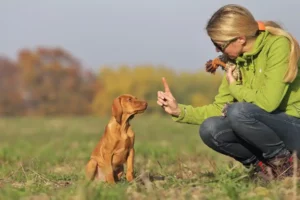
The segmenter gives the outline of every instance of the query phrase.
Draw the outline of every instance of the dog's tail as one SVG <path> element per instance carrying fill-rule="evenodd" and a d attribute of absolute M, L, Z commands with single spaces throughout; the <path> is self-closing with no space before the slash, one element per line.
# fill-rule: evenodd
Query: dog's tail
<path fill-rule="evenodd" d="M 86 176 L 86 178 L 90 181 L 94 180 L 95 176 L 97 172 L 97 165 L 98 165 L 96 160 L 92 159 L 90 159 L 86 166 L 85 170 Z"/>

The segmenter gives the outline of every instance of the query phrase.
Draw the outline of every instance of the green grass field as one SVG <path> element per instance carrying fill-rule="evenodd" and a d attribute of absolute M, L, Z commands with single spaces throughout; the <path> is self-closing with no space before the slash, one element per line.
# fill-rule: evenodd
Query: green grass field
<path fill-rule="evenodd" d="M 291 199 L 300 191 L 292 178 L 267 184 L 263 184 L 251 181 L 246 170 L 238 163 L 228 157 L 215 153 L 202 143 L 198 133 L 198 126 L 175 123 L 168 117 L 149 115 L 145 113 L 136 117 L 132 122 L 133 128 L 136 134 L 135 181 L 127 183 L 125 179 L 115 185 L 109 185 L 102 183 L 88 185 L 84 178 L 84 167 L 89 158 L 91 152 L 102 134 L 108 118 L 87 117 L 79 118 L 8 118 L 0 120 L 0 199 L 6 200 L 11 199 L 37 200 L 58 199 L 64 200 L 107 199 L 220 199 Z M 149 180 L 149 174 L 165 176 L 165 180 L 159 180 L 153 181 Z"/>

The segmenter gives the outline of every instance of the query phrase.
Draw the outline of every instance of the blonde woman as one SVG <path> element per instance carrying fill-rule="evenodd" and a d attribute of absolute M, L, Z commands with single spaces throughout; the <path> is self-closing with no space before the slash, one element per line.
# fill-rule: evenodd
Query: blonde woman
<path fill-rule="evenodd" d="M 288 176 L 292 176 L 293 170 L 292 152 L 297 152 L 300 157 L 300 96 L 299 53 L 299 45 L 295 38 L 273 21 L 258 22 L 247 9 L 239 5 L 230 4 L 222 7 L 213 14 L 206 26 L 206 30 L 214 45 L 217 52 L 221 52 L 233 62 L 241 76 L 241 81 L 237 81 L 233 74 L 233 69 L 229 68 L 226 72 L 213 103 L 205 106 L 195 107 L 188 105 L 178 104 L 173 96 L 165 79 L 163 78 L 165 91 L 158 91 L 157 104 L 163 107 L 166 113 L 172 115 L 173 121 L 200 125 L 200 136 L 205 144 L 215 151 L 234 158 L 245 166 L 254 166 L 257 175 L 269 180 L 274 177 L 278 179 Z M 271 169 L 272 174 L 267 173 L 267 168 Z"/>

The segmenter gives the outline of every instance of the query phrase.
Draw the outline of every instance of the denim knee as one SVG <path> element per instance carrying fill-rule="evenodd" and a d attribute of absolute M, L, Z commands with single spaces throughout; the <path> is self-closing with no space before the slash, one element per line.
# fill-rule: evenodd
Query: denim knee
<path fill-rule="evenodd" d="M 241 123 L 246 119 L 248 121 L 252 119 L 251 114 L 256 112 L 261 109 L 260 108 L 253 104 L 244 102 L 237 102 L 239 103 L 234 103 L 228 106 L 227 109 L 226 116 L 229 120 L 230 123 L 232 127 L 240 126 L 242 125 Z M 255 120 L 254 117 L 253 120 Z"/>
<path fill-rule="evenodd" d="M 204 143 L 210 143 L 213 138 L 213 134 L 217 132 L 216 127 L 217 127 L 217 123 L 215 119 L 213 118 L 208 118 L 202 123 L 199 130 L 199 134 Z"/>

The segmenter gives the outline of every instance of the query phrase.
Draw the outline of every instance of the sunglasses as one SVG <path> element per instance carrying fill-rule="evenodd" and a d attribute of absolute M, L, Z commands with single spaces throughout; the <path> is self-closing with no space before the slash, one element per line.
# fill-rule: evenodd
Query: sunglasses
<path fill-rule="evenodd" d="M 224 51 L 230 44 L 238 39 L 238 37 L 236 37 L 232 39 L 227 41 L 224 41 L 222 45 L 221 43 L 221 45 L 217 43 L 211 39 L 212 42 L 216 48 L 222 52 L 224 52 Z"/>

